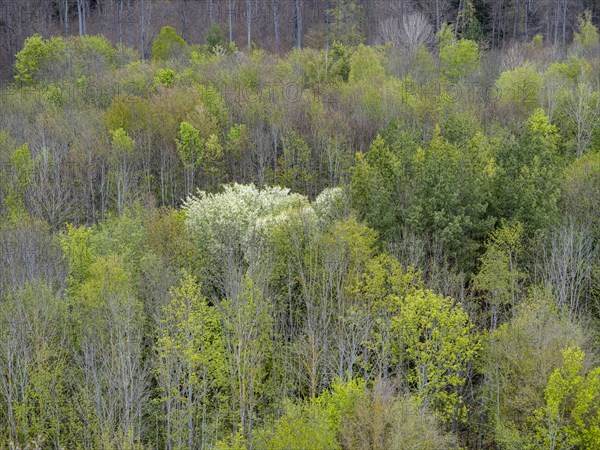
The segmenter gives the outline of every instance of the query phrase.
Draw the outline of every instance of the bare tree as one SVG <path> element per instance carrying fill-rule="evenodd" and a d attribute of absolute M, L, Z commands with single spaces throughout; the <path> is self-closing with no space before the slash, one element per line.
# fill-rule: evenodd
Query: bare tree
<path fill-rule="evenodd" d="M 394 46 L 404 49 L 411 55 L 419 46 L 423 45 L 427 46 L 433 43 L 433 28 L 425 16 L 425 15 L 419 12 L 414 12 L 399 18 L 388 18 L 379 23 L 379 40 L 383 42 L 392 42 Z"/>
<path fill-rule="evenodd" d="M 589 304 L 591 292 L 592 274 L 592 267 L 598 256 L 598 245 L 594 240 L 592 232 L 589 228 L 582 227 L 569 220 L 553 232 L 547 246 L 543 246 L 542 255 L 542 279 L 551 286 L 559 306 L 567 308 L 572 315 L 579 315 Z"/>
<path fill-rule="evenodd" d="M 600 122 L 600 97 L 597 91 L 595 91 L 589 83 L 582 81 L 573 90 L 572 94 L 566 96 L 566 110 L 568 116 L 574 121 L 575 127 L 577 147 L 577 157 L 582 156 L 592 141 L 594 130 Z"/>

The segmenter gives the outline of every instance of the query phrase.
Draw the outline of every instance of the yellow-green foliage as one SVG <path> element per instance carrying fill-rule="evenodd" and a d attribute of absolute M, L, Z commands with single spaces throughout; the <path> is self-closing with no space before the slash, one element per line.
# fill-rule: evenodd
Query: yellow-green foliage
<path fill-rule="evenodd" d="M 536 429 L 536 438 L 535 447 L 539 445 L 546 448 L 566 449 L 568 448 L 595 449 L 600 447 L 600 367 L 596 367 L 585 374 L 583 367 L 585 353 L 578 347 L 568 347 L 563 352 L 563 359 L 562 366 L 556 369 L 551 375 L 544 391 L 545 405 L 535 411 Z"/>
<path fill-rule="evenodd" d="M 444 73 L 450 80 L 456 80 L 476 70 L 478 66 L 480 57 L 479 50 L 477 42 L 466 39 L 460 39 L 457 41 L 441 47 L 439 56 L 444 68 Z"/>
<path fill-rule="evenodd" d="M 538 97 L 542 82 L 542 78 L 535 67 L 531 63 L 527 63 L 511 71 L 503 72 L 496 81 L 496 90 L 499 100 L 505 105 L 511 106 L 518 111 L 528 112 L 534 109 L 538 104 Z"/>
<path fill-rule="evenodd" d="M 175 59 L 185 55 L 187 51 L 187 45 L 183 39 L 178 35 L 173 27 L 167 26 L 162 28 L 152 47 L 152 58 L 155 60 L 160 60 L 165 61 L 171 59 Z"/>
<path fill-rule="evenodd" d="M 61 37 L 44 40 L 39 34 L 35 34 L 26 39 L 22 50 L 17 54 L 15 65 L 17 72 L 15 76 L 15 80 L 26 85 L 32 85 L 40 81 L 40 74 L 52 60 L 61 60 L 65 57 L 66 43 Z"/>
<path fill-rule="evenodd" d="M 392 319 L 392 332 L 397 338 L 398 347 L 395 351 L 401 352 L 414 368 L 410 371 L 409 380 L 415 386 L 419 401 L 437 411 L 445 421 L 460 420 L 466 418 L 466 409 L 458 390 L 465 382 L 465 369 L 476 357 L 480 349 L 479 339 L 461 305 L 450 298 L 438 295 L 428 290 L 417 290 L 398 300 L 401 306 L 399 315 Z"/>

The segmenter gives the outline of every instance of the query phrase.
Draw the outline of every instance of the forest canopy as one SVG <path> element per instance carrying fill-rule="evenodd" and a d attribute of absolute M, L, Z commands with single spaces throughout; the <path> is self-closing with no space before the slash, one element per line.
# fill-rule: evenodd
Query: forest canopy
<path fill-rule="evenodd" d="M 13 79 L 0 96 L 0 448 L 221 449 L 535 449 L 600 448 L 600 247 L 600 40 L 591 10 L 572 20 L 568 42 L 539 34 L 490 47 L 473 2 L 466 0 L 458 22 L 412 27 L 388 24 L 382 43 L 366 44 L 361 32 L 361 2 L 337 2 L 329 43 L 273 52 L 252 45 L 242 51 L 227 39 L 225 27 L 212 26 L 203 45 L 186 41 L 177 27 L 162 27 L 146 53 L 100 35 L 27 37 L 15 58 Z"/>

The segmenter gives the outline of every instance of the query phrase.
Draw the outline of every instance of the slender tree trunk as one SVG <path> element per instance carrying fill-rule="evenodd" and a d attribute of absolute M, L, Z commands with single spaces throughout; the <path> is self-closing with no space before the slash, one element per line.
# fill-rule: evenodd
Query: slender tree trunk
<path fill-rule="evenodd" d="M 252 44 L 251 40 L 252 22 L 253 18 L 252 13 L 252 0 L 246 0 L 246 4 L 247 32 L 247 44 L 248 50 L 251 50 L 251 44 Z"/>
<path fill-rule="evenodd" d="M 295 0 L 296 27 L 296 37 L 297 47 L 300 48 L 302 47 L 302 0 Z"/>
<path fill-rule="evenodd" d="M 123 0 L 119 0 L 119 3 L 117 7 L 118 25 L 118 42 L 121 46 L 123 42 L 122 38 L 123 34 L 122 24 L 123 16 Z"/>
<path fill-rule="evenodd" d="M 229 17 L 229 43 L 231 44 L 233 41 L 233 10 L 234 0 L 229 0 L 229 9 L 228 13 Z"/>
<path fill-rule="evenodd" d="M 83 26 L 82 7 L 82 0 L 77 0 L 78 19 L 79 27 L 79 35 L 82 36 L 83 34 Z"/>
<path fill-rule="evenodd" d="M 68 0 L 65 0 L 64 3 L 64 10 L 65 30 L 65 34 L 68 38 L 69 34 L 69 9 Z"/>
<path fill-rule="evenodd" d="M 274 28 L 275 40 L 276 50 L 278 53 L 279 49 L 280 35 L 280 31 L 279 26 L 280 28 L 279 19 L 279 0 L 274 0 L 273 3 L 273 20 Z"/>

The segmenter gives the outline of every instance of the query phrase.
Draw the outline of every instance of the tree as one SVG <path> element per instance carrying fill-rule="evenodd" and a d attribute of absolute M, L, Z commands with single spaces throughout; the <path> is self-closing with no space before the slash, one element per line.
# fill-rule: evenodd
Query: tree
<path fill-rule="evenodd" d="M 418 402 L 438 412 L 445 422 L 460 422 L 466 418 L 466 409 L 459 391 L 466 380 L 466 369 L 476 358 L 480 348 L 479 338 L 469 323 L 469 318 L 460 303 L 455 303 L 453 299 L 437 295 L 430 290 L 417 290 L 397 299 L 401 306 L 399 314 L 392 319 L 391 332 L 396 337 L 398 346 L 394 350 L 408 361 L 411 367 L 408 380 L 416 390 Z"/>
<path fill-rule="evenodd" d="M 75 400 L 79 406 L 75 420 L 80 429 L 79 442 L 83 441 L 85 446 L 94 448 L 101 442 L 116 446 L 133 446 L 141 436 L 141 420 L 149 392 L 147 367 L 143 357 L 143 319 L 141 302 L 135 297 L 131 284 L 131 276 L 125 269 L 122 259 L 114 255 L 97 258 L 91 266 L 89 277 L 81 287 L 79 295 L 71 300 L 73 304 L 73 342 L 79 382 L 75 388 Z"/>
<path fill-rule="evenodd" d="M 547 286 L 551 287 L 559 307 L 563 308 L 575 317 L 580 316 L 590 309 L 593 303 L 592 285 L 594 261 L 598 258 L 598 245 L 594 240 L 592 228 L 584 222 L 581 226 L 574 220 L 567 219 L 553 229 L 549 230 L 547 242 L 542 245 L 539 258 L 540 266 L 540 274 Z"/>
<path fill-rule="evenodd" d="M 245 275 L 239 286 L 239 291 L 235 293 L 229 298 L 222 301 L 219 306 L 222 319 L 223 335 L 229 367 L 228 373 L 236 420 L 243 434 L 248 440 L 252 439 L 255 410 L 259 395 L 263 387 L 263 380 L 266 375 L 266 366 L 270 352 L 272 326 L 269 301 L 255 285 L 253 281 L 249 276 Z"/>
<path fill-rule="evenodd" d="M 554 300 L 549 292 L 534 288 L 528 297 L 515 310 L 513 317 L 487 336 L 485 343 L 482 370 L 485 376 L 483 387 L 485 393 L 485 408 L 490 429 L 490 437 L 499 445 L 515 448 L 524 448 L 533 438 L 535 428 L 530 421 L 535 411 L 544 405 L 544 391 L 551 375 L 561 365 L 562 357 L 561 353 L 565 346 L 583 346 L 587 339 L 586 333 L 577 322 L 556 307 Z"/>
<path fill-rule="evenodd" d="M 168 26 L 162 28 L 152 47 L 152 59 L 166 61 L 166 60 L 183 58 L 187 51 L 187 44 L 181 37 L 177 35 L 174 28 Z"/>
<path fill-rule="evenodd" d="M 492 179 L 492 191 L 495 199 L 491 205 L 492 214 L 496 217 L 519 221 L 525 226 L 525 234 L 529 235 L 553 223 L 557 219 L 559 194 L 558 179 L 561 161 L 559 152 L 560 136 L 557 126 L 552 123 L 542 109 L 536 109 L 526 121 L 526 128 L 519 140 L 509 136 L 497 141 L 491 152 L 494 159 L 495 174 Z"/>
<path fill-rule="evenodd" d="M 585 54 L 590 54 L 600 44 L 600 40 L 597 27 L 593 24 L 591 11 L 587 10 L 578 19 L 579 30 L 574 35 L 574 43 L 576 46 L 577 50 Z"/>
<path fill-rule="evenodd" d="M 186 121 L 180 123 L 178 135 L 176 136 L 177 150 L 180 158 L 183 164 L 186 175 L 185 178 L 185 192 L 188 194 L 193 192 L 195 173 L 202 163 L 204 155 L 204 139 L 200 138 L 199 131 L 193 125 Z"/>
<path fill-rule="evenodd" d="M 394 46 L 399 47 L 405 50 L 407 54 L 412 55 L 420 46 L 427 47 L 433 42 L 434 35 L 432 26 L 425 15 L 419 12 L 405 15 L 402 19 L 392 18 L 388 18 L 379 23 L 379 37 L 384 43 L 391 42 Z"/>
<path fill-rule="evenodd" d="M 563 95 L 558 97 L 562 100 L 565 111 L 565 119 L 569 122 L 573 123 L 573 134 L 575 134 L 576 156 L 580 157 L 586 152 L 592 141 L 595 132 L 600 125 L 600 94 L 586 81 L 581 81 L 571 90 L 567 90 Z"/>
<path fill-rule="evenodd" d="M 439 56 L 443 66 L 444 74 L 451 80 L 455 81 L 471 73 L 477 69 L 480 58 L 478 44 L 474 41 L 466 39 L 460 39 L 455 42 L 440 47 Z"/>
<path fill-rule="evenodd" d="M 329 8 L 326 13 L 329 17 L 329 38 L 331 42 L 338 41 L 345 45 L 356 46 L 364 41 L 364 9 L 360 3 L 355 0 L 335 0 L 329 4 Z"/>
<path fill-rule="evenodd" d="M 158 334 L 155 350 L 158 362 L 155 370 L 160 392 L 159 400 L 162 407 L 165 424 L 165 448 L 192 448 L 198 444 L 203 448 L 207 448 L 217 435 L 219 415 L 223 414 L 224 405 L 218 403 L 226 401 L 224 390 L 227 385 L 227 366 L 222 338 L 221 320 L 216 307 L 208 305 L 206 298 L 201 296 L 200 287 L 195 278 L 184 271 L 178 285 L 170 290 L 171 301 L 164 307 L 163 316 L 158 327 Z"/>
<path fill-rule="evenodd" d="M 67 436 L 67 429 L 61 425 L 68 412 L 68 382 L 66 370 L 68 357 L 66 352 L 68 335 L 65 319 L 67 312 L 67 303 L 53 293 L 50 285 L 39 281 L 34 284 L 28 284 L 21 289 L 15 288 L 4 292 L 2 299 L 3 306 L 0 315 L 0 411 L 4 418 L 0 433 L 4 441 L 24 446 L 33 441 L 44 441 L 53 446 L 61 447 Z"/>
<path fill-rule="evenodd" d="M 225 46 L 225 39 L 222 31 L 219 25 L 215 24 L 212 24 L 206 36 L 206 41 L 208 46 L 212 49 Z"/>
<path fill-rule="evenodd" d="M 421 404 L 414 396 L 397 392 L 383 380 L 378 382 L 372 389 L 368 390 L 353 403 L 351 411 L 345 415 L 340 434 L 340 440 L 344 448 L 353 449 L 364 449 L 383 450 L 391 448 L 418 448 L 432 450 L 442 448 L 449 449 L 458 448 L 458 442 L 456 436 L 445 431 L 437 416 Z"/>
<path fill-rule="evenodd" d="M 463 3 L 463 8 L 458 11 L 456 32 L 460 34 L 463 39 L 471 40 L 476 42 L 480 41 L 483 36 L 483 32 L 481 24 L 476 16 L 476 11 L 472 0 L 465 0 Z"/>
<path fill-rule="evenodd" d="M 542 79 L 534 66 L 529 63 L 527 63 L 511 71 L 503 72 L 495 82 L 497 95 L 500 100 L 505 106 L 513 108 L 517 113 L 522 114 L 530 113 L 538 104 L 538 96 L 540 91 Z"/>
<path fill-rule="evenodd" d="M 132 158 L 135 145 L 135 141 L 129 137 L 123 128 L 118 128 L 112 132 L 112 146 L 113 152 L 112 157 L 115 168 L 114 175 L 116 179 L 117 189 L 117 209 L 119 214 L 123 213 L 124 206 L 131 188 L 131 184 Z"/>
<path fill-rule="evenodd" d="M 322 393 L 319 397 L 313 398 L 295 404 L 290 401 L 286 401 L 284 415 L 256 432 L 256 443 L 258 448 L 274 449 L 287 448 L 341 449 L 340 441 L 343 435 L 345 422 L 352 413 L 355 406 L 365 395 L 365 382 L 360 379 L 351 379 L 344 382 L 336 379 L 332 381 L 331 389 Z"/>
<path fill-rule="evenodd" d="M 348 78 L 349 83 L 357 83 L 363 81 L 376 82 L 382 82 L 385 75 L 381 56 L 375 49 L 360 44 L 356 50 L 352 55 L 350 59 L 350 70 Z"/>
<path fill-rule="evenodd" d="M 600 445 L 600 428 L 598 424 L 600 420 L 600 367 L 590 370 L 587 375 L 583 373 L 584 352 L 579 347 L 568 347 L 562 352 L 563 358 L 562 365 L 553 372 L 544 391 L 545 404 L 535 411 L 537 443 L 551 449 L 574 448 L 594 448 Z"/>
<path fill-rule="evenodd" d="M 521 223 L 517 222 L 512 224 L 505 224 L 500 228 L 492 232 L 485 252 L 480 259 L 481 267 L 473 279 L 473 287 L 478 290 L 486 292 L 489 296 L 486 300 L 490 306 L 490 330 L 496 329 L 499 321 L 502 317 L 504 308 L 516 306 L 519 292 L 519 281 L 525 276 L 519 269 L 519 259 L 523 252 L 522 240 L 524 229 Z"/>
<path fill-rule="evenodd" d="M 59 60 L 66 57 L 66 48 L 65 41 L 61 38 L 53 38 L 45 41 L 40 35 L 34 34 L 25 40 L 22 50 L 17 53 L 15 65 L 17 72 L 15 76 L 15 81 L 27 85 L 33 85 L 44 78 L 44 69 L 55 60 Z"/>

